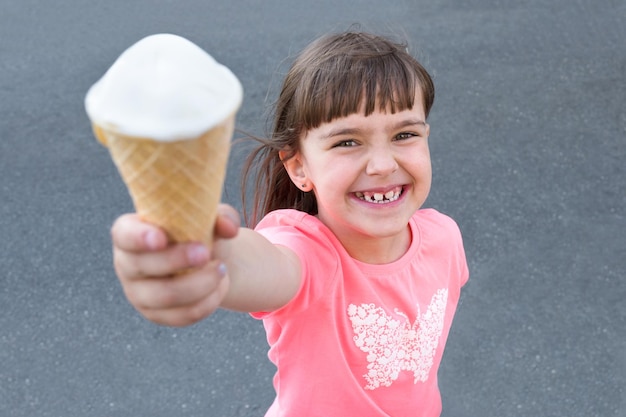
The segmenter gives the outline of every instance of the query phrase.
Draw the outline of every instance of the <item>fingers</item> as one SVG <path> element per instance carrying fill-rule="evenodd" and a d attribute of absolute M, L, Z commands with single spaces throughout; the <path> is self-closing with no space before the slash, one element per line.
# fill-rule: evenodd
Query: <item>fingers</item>
<path fill-rule="evenodd" d="M 164 231 L 157 227 L 148 223 L 142 221 L 136 213 L 121 215 L 114 223 L 111 229 L 111 235 L 114 246 L 125 251 L 136 252 L 156 250 L 164 249 L 168 245 L 168 240 Z"/>
<path fill-rule="evenodd" d="M 217 289 L 226 276 L 226 271 L 223 265 L 217 261 L 212 261 L 202 268 L 171 276 L 157 277 L 149 277 L 128 282 L 124 289 L 126 296 L 135 307 L 141 310 L 169 310 L 194 305 L 206 298 Z"/>
<path fill-rule="evenodd" d="M 204 319 L 218 309 L 228 290 L 230 281 L 227 277 L 223 277 L 215 282 L 216 286 L 202 296 L 190 303 L 169 307 L 141 308 L 137 308 L 140 313 L 149 320 L 158 324 L 177 327 L 190 325 Z"/>
<path fill-rule="evenodd" d="M 119 246 L 114 246 L 114 264 L 115 270 L 122 281 L 128 280 L 139 279 L 149 277 L 159 277 L 172 275 L 179 271 L 190 269 L 203 266 L 209 259 L 209 252 L 205 245 L 197 243 L 187 243 L 168 246 L 163 250 L 147 252 L 131 252 L 120 249 Z"/>
<path fill-rule="evenodd" d="M 116 272 L 122 281 L 130 279 L 137 279 L 150 276 L 166 276 L 171 275 L 178 271 L 204 265 L 209 259 L 208 249 L 200 243 L 189 243 L 168 245 L 167 234 L 158 227 L 142 221 L 137 214 L 127 214 L 118 218 L 114 223 L 111 230 L 111 234 L 113 242 L 114 264 Z"/>
<path fill-rule="evenodd" d="M 166 277 L 153 277 L 138 279 L 131 283 L 125 291 L 127 297 L 136 307 L 144 309 L 163 309 L 174 308 L 194 304 L 214 290 L 226 274 L 224 267 L 219 262 L 213 261 L 204 268 Z"/>
<path fill-rule="evenodd" d="M 111 229 L 111 235 L 114 246 L 125 251 L 135 252 L 152 251 L 164 249 L 168 244 L 168 239 L 166 233 L 158 227 L 142 221 L 136 213 L 121 215 L 114 223 Z M 215 232 L 216 238 L 232 238 L 236 236 L 240 225 L 240 218 L 238 213 L 231 205 L 221 204 L 218 207 L 218 214 L 215 226 Z"/>
<path fill-rule="evenodd" d="M 123 215 L 116 220 L 111 228 L 114 256 L 114 267 L 129 302 L 144 316 L 155 323 L 173 326 L 182 326 L 191 324 L 207 316 L 219 307 L 229 288 L 229 280 L 222 259 L 227 255 L 231 239 L 237 235 L 240 224 L 239 214 L 232 206 L 219 205 L 215 228 L 215 245 L 211 254 L 205 245 L 198 243 L 173 243 L 168 241 L 167 234 L 160 228 L 143 221 L 135 214 Z"/>

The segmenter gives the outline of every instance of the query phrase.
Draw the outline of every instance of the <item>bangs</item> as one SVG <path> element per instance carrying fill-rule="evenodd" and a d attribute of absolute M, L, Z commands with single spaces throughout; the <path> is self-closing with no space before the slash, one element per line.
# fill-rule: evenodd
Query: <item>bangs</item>
<path fill-rule="evenodd" d="M 423 99 L 426 117 L 434 99 L 434 88 L 430 77 L 420 64 L 406 52 L 406 48 L 396 44 L 370 44 L 367 39 L 359 38 L 357 44 L 344 45 L 344 53 L 324 57 L 320 60 L 318 55 L 315 65 L 302 65 L 302 75 L 308 82 L 302 83 L 298 89 L 294 91 L 293 101 L 294 109 L 301 109 L 301 114 L 293 115 L 300 129 L 309 130 L 336 119 L 360 112 L 367 116 L 376 110 L 394 113 L 413 108 L 416 99 Z"/>

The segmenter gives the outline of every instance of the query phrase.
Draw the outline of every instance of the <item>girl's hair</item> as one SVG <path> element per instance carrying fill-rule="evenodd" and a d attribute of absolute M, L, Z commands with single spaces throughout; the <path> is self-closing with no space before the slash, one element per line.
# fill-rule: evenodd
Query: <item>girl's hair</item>
<path fill-rule="evenodd" d="M 272 133 L 268 140 L 256 139 L 261 143 L 248 157 L 244 166 L 242 194 L 244 216 L 249 225 L 254 226 L 265 215 L 273 210 L 289 208 L 300 210 L 313 215 L 317 214 L 317 203 L 313 192 L 305 193 L 292 183 L 279 156 L 279 151 L 285 151 L 284 159 L 290 158 L 298 152 L 301 139 L 307 131 L 338 118 L 344 117 L 364 110 L 366 116 L 377 110 L 395 112 L 412 109 L 418 88 L 421 93 L 426 118 L 434 102 L 434 84 L 429 74 L 419 62 L 408 53 L 406 45 L 380 36 L 361 32 L 345 32 L 325 36 L 315 41 L 302 51 L 290 68 L 285 79 L 275 107 Z M 247 214 L 246 193 L 254 166 L 256 177 L 251 183 L 253 196 L 251 217 Z"/>

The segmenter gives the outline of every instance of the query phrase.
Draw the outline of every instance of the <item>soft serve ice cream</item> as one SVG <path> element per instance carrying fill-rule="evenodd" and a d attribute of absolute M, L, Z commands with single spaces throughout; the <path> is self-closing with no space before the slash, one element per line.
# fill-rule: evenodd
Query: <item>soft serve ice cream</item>
<path fill-rule="evenodd" d="M 168 34 L 158 34 L 144 38 L 129 48 L 120 56 L 106 73 L 88 92 L 85 102 L 88 115 L 95 124 L 130 136 L 145 137 L 161 141 L 167 141 L 194 138 L 222 121 L 239 108 L 242 98 L 242 87 L 238 80 L 228 68 L 220 64 L 198 46 L 179 36 Z"/>
<path fill-rule="evenodd" d="M 138 213 L 145 220 L 163 227 L 173 241 L 200 241 L 209 244 L 212 240 L 217 205 L 220 200 L 236 113 L 241 104 L 243 94 L 241 84 L 228 68 L 218 63 L 207 53 L 191 42 L 179 36 L 168 34 L 158 34 L 144 38 L 125 51 L 98 82 L 91 87 L 85 99 L 85 106 L 97 138 L 109 148 L 112 157 L 128 188 Z"/>

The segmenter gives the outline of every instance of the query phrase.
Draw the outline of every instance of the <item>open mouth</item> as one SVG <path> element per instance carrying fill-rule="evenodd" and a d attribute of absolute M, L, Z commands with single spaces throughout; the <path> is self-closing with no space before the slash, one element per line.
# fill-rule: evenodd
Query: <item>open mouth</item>
<path fill-rule="evenodd" d="M 383 204 L 389 203 L 398 200 L 401 195 L 403 191 L 403 187 L 399 186 L 385 192 L 355 192 L 356 197 L 362 200 L 370 203 Z"/>

